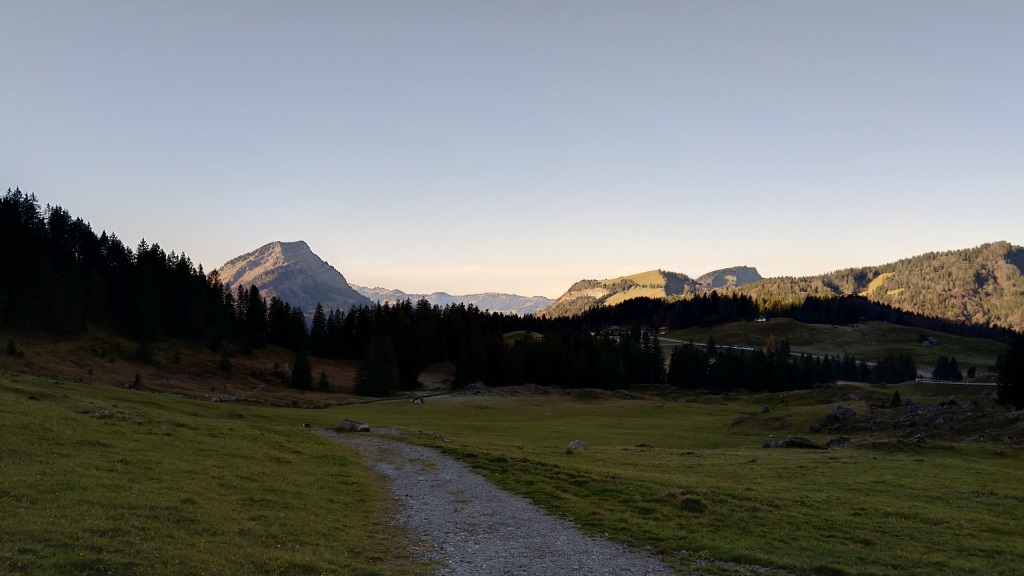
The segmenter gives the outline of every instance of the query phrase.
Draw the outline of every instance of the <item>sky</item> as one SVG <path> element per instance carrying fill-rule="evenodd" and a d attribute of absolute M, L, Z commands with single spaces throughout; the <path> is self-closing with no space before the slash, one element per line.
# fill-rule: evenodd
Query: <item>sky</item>
<path fill-rule="evenodd" d="M 764 277 L 810 275 L 1001 240 L 1024 243 L 1024 1 L 752 1 L 345 1 L 3 1 L 0 10 L 0 189 L 20 187 L 134 246 L 142 239 L 187 256 L 208 271 L 272 241 L 304 240 L 352 283 L 422 293 L 502 292 L 557 297 L 578 279 L 616 277 L 658 268 L 696 275 L 735 265 L 755 266 Z"/>

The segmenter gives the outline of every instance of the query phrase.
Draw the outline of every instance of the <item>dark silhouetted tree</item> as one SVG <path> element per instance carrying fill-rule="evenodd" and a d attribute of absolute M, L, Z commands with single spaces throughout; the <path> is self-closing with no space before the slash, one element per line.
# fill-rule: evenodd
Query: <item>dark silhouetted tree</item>
<path fill-rule="evenodd" d="M 300 348 L 294 358 L 293 364 L 289 380 L 289 386 L 293 388 L 305 390 L 311 389 L 313 385 L 312 369 L 308 355 L 304 348 Z"/>
<path fill-rule="evenodd" d="M 1014 407 L 1018 410 L 1024 408 L 1024 335 L 1018 335 L 1007 351 L 1001 354 L 997 362 L 999 378 L 997 389 L 997 396 L 1000 402 Z"/>
<path fill-rule="evenodd" d="M 383 334 L 375 334 L 368 345 L 362 361 L 358 369 L 355 381 L 355 392 L 361 395 L 381 397 L 394 392 L 398 389 L 399 381 L 398 359 L 391 338 Z"/>

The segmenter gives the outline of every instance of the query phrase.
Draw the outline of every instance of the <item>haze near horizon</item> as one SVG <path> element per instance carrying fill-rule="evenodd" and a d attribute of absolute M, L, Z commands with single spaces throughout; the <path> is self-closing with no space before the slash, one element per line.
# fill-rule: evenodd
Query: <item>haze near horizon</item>
<path fill-rule="evenodd" d="M 1001 240 L 1023 245 L 1024 119 L 1024 4 L 1016 2 L 647 2 L 475 3 L 471 2 L 125 3 L 46 3 L 13 1 L 0 4 L 0 66 L 6 81 L 0 96 L 0 185 L 34 193 L 134 245 L 142 239 L 188 255 L 208 271 L 272 241 L 302 240 L 353 283 L 420 293 L 502 292 L 555 297 L 580 278 L 609 278 L 657 268 L 695 275 L 731 266 L 752 265 L 764 276 L 809 275 Z"/>

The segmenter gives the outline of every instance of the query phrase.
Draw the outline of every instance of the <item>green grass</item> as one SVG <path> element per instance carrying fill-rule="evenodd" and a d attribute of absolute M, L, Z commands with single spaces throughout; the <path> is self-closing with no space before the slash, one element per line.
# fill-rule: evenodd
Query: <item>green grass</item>
<path fill-rule="evenodd" d="M 774 318 L 767 322 L 735 322 L 709 328 L 696 328 L 671 331 L 667 337 L 703 343 L 713 334 L 717 345 L 729 345 L 762 347 L 770 335 L 789 340 L 793 352 L 821 355 L 848 354 L 867 361 L 880 362 L 888 352 L 911 355 L 919 369 L 931 370 L 939 356 L 956 357 L 962 371 L 973 365 L 981 372 L 994 363 L 999 354 L 1006 346 L 988 339 L 962 337 L 879 322 L 850 325 L 804 324 L 788 318 Z M 941 342 L 938 346 L 923 346 L 917 341 L 920 333 L 939 338 Z"/>
<path fill-rule="evenodd" d="M 871 575 L 894 574 L 1016 574 L 1024 552 L 1018 521 L 1024 514 L 1024 466 L 1017 446 L 913 444 L 880 440 L 876 449 L 858 448 L 827 451 L 767 450 L 760 448 L 767 434 L 800 434 L 822 442 L 828 436 L 807 434 L 805 426 L 827 413 L 840 391 L 848 399 L 842 403 L 864 414 L 868 396 L 887 397 L 892 391 L 853 387 L 787 395 L 784 403 L 776 396 L 701 399 L 693 402 L 629 401 L 576 401 L 566 398 L 457 398 L 433 401 L 421 406 L 389 402 L 330 410 L 379 425 L 398 426 L 414 432 L 411 439 L 441 447 L 471 462 L 497 484 L 520 493 L 589 531 L 666 555 L 666 560 L 686 570 L 693 557 L 772 567 L 791 573 Z M 567 443 L 575 438 L 590 444 L 587 450 L 567 450 Z M 764 403 L 772 406 L 770 414 L 759 414 Z"/>
<path fill-rule="evenodd" d="M 823 451 L 766 450 L 760 447 L 767 435 L 800 434 L 822 443 L 829 435 L 807 434 L 807 428 L 840 401 L 866 417 L 869 399 L 888 399 L 894 387 L 849 386 L 781 395 L 692 397 L 670 400 L 578 400 L 568 396 L 432 398 L 422 405 L 393 401 L 311 410 L 191 401 L 162 395 L 0 374 L 0 574 L 423 574 L 430 568 L 408 558 L 410 537 L 387 524 L 388 501 L 382 488 L 350 449 L 313 435 L 300 424 L 326 429 L 343 416 L 408 430 L 411 441 L 438 446 L 466 460 L 499 485 L 519 493 L 590 532 L 657 553 L 684 572 L 695 567 L 694 558 L 733 563 L 698 569 L 740 574 L 739 565 L 756 564 L 795 574 L 895 575 L 1016 574 L 1024 554 L 1018 519 L 1024 516 L 1024 453 L 1019 446 L 999 443 L 916 445 L 878 435 L 870 447 Z M 982 394 L 980 389 L 899 385 L 903 398 L 931 404 L 950 395 Z M 589 449 L 566 450 L 569 440 L 588 442 Z"/>
<path fill-rule="evenodd" d="M 324 429 L 330 422 L 325 412 L 191 401 L 152 394 L 0 374 L 0 542 L 0 574 L 291 574 L 418 574 L 426 570 L 405 555 L 407 536 L 386 524 L 386 494 L 354 453 L 301 427 L 304 420 Z"/>

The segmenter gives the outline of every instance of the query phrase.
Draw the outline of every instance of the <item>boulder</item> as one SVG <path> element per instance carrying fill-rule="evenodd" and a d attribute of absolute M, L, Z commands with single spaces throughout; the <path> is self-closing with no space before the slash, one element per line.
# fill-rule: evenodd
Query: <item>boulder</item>
<path fill-rule="evenodd" d="M 850 447 L 852 444 L 852 440 L 841 435 L 826 441 L 825 446 L 830 449 L 833 448 L 839 448 Z"/>
<path fill-rule="evenodd" d="M 370 429 L 368 424 L 350 419 L 344 418 L 339 421 L 338 431 L 361 432 L 368 432 Z"/>
<path fill-rule="evenodd" d="M 855 411 L 847 407 L 841 405 L 837 405 L 821 420 L 811 425 L 808 429 L 812 432 L 821 432 L 827 430 L 831 430 L 839 427 L 842 423 L 856 415 Z"/>
<path fill-rule="evenodd" d="M 766 441 L 763 446 L 765 448 L 792 448 L 815 449 L 823 450 L 827 448 L 806 438 L 793 436 L 789 436 L 787 439 L 778 441 L 770 440 Z"/>

